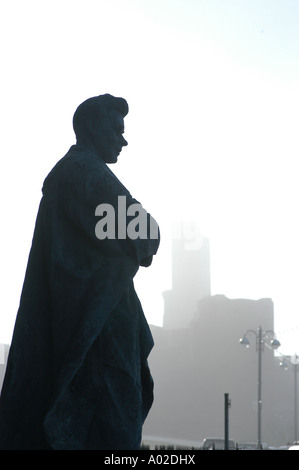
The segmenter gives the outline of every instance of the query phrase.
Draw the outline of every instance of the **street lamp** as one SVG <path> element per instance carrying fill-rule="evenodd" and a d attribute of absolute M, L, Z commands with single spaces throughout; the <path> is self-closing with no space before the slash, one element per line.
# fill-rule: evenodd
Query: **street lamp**
<path fill-rule="evenodd" d="M 243 338 L 240 339 L 239 343 L 247 348 L 251 345 L 247 337 L 247 335 L 250 333 L 254 334 L 256 338 L 256 350 L 258 353 L 258 419 L 257 442 L 257 448 L 262 450 L 261 427 L 262 399 L 262 353 L 264 349 L 265 344 L 275 350 L 280 346 L 280 342 L 276 339 L 275 334 L 272 330 L 268 330 L 263 332 L 260 326 L 257 331 L 255 330 L 248 330 L 244 333 Z"/>
<path fill-rule="evenodd" d="M 287 370 L 290 363 L 294 371 L 294 443 L 298 443 L 298 416 L 297 395 L 297 377 L 298 373 L 299 357 L 296 353 L 294 356 L 287 356 L 281 355 L 281 357 L 280 366 Z"/>

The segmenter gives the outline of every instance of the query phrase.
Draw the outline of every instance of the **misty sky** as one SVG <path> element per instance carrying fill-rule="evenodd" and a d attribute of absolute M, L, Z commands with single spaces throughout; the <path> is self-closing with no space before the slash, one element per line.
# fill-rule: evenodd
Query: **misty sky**
<path fill-rule="evenodd" d="M 1 264 L 0 341 L 9 342 L 19 301 L 43 180 L 49 171 L 75 141 L 72 126 L 72 115 L 78 104 L 88 97 L 108 92 L 127 99 L 131 110 L 125 121 L 128 146 L 120 155 L 119 163 L 112 168 L 132 193 L 158 221 L 161 227 L 162 241 L 159 255 L 150 269 L 141 269 L 135 282 L 149 322 L 161 325 L 163 313 L 162 291 L 171 288 L 171 264 L 170 251 L 172 222 L 183 219 L 198 221 L 202 234 L 210 238 L 212 294 L 224 294 L 231 298 L 273 298 L 275 307 L 275 330 L 282 344 L 299 332 L 298 268 L 299 264 L 298 182 L 299 36 L 299 0 L 92 0 L 2 1 L 0 11 L 1 59 L 1 126 L 2 146 L 1 197 Z M 299 352 L 296 342 L 292 342 L 286 353 Z"/>

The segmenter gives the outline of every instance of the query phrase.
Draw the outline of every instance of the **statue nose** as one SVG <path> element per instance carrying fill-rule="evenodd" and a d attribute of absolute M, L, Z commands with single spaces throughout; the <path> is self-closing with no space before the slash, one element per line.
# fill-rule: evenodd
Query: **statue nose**
<path fill-rule="evenodd" d="M 128 144 L 128 143 L 124 138 L 123 136 L 122 139 L 122 146 L 127 146 Z"/>

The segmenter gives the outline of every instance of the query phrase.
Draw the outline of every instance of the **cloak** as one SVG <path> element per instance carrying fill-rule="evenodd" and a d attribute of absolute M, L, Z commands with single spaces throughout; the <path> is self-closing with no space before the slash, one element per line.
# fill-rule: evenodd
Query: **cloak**
<path fill-rule="evenodd" d="M 117 234 L 118 196 L 125 196 L 127 207 L 137 202 L 105 163 L 97 156 L 75 145 L 56 165 L 45 179 L 30 252 L 0 400 L 0 449 L 139 449 L 142 427 L 153 401 L 153 380 L 146 360 L 154 343 L 132 280 L 140 265 L 149 266 L 159 246 L 159 237 L 98 239 L 95 232 L 96 221 L 95 210 L 99 204 L 111 204 L 115 210 Z M 149 223 L 156 223 L 149 213 L 145 213 Z"/>

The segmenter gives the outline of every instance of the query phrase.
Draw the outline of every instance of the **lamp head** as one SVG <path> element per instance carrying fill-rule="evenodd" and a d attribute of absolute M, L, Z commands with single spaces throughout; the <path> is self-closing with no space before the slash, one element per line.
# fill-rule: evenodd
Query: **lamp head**
<path fill-rule="evenodd" d="M 249 348 L 250 344 L 249 340 L 248 339 L 244 333 L 243 339 L 242 337 L 239 341 L 239 344 L 247 348 Z"/>
<path fill-rule="evenodd" d="M 286 370 L 288 369 L 288 365 L 285 359 L 282 359 L 280 363 L 280 367 L 284 368 Z"/>
<path fill-rule="evenodd" d="M 271 340 L 270 344 L 273 349 L 275 350 L 279 348 L 281 344 L 280 343 L 275 337 L 273 340 Z"/>

